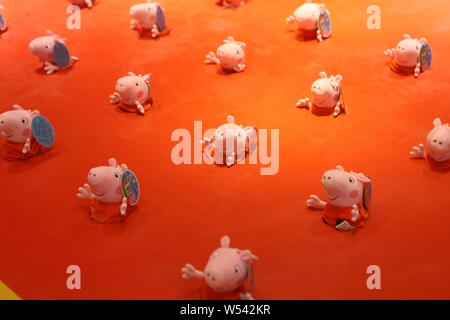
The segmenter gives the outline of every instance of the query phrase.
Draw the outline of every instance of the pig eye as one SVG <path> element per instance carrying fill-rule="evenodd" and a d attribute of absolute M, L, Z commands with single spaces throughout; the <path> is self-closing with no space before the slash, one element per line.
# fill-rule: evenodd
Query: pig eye
<path fill-rule="evenodd" d="M 136 86 L 139 87 L 140 85 L 140 83 L 136 82 Z"/>
<path fill-rule="evenodd" d="M 239 273 L 240 269 L 237 267 L 235 267 L 234 271 L 236 274 Z"/>
<path fill-rule="evenodd" d="M 117 173 L 115 173 L 115 177 L 118 178 L 121 176 Z"/>
<path fill-rule="evenodd" d="M 214 258 L 218 256 L 218 252 L 214 252 L 212 255 L 213 259 Z"/>
<path fill-rule="evenodd" d="M 49 49 L 49 45 L 48 44 L 44 46 L 46 49 Z"/>
<path fill-rule="evenodd" d="M 22 118 L 21 121 L 24 125 L 28 124 L 28 120 L 26 118 Z"/>
<path fill-rule="evenodd" d="M 349 180 L 350 183 L 353 183 L 354 181 L 354 179 L 350 177 Z"/>

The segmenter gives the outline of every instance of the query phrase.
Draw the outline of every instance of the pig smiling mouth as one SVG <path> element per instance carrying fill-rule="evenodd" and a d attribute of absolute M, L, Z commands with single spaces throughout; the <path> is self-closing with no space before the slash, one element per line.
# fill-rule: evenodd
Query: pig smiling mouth
<path fill-rule="evenodd" d="M 334 196 L 332 196 L 328 195 L 328 199 L 332 201 L 336 200 L 336 199 L 340 197 L 338 195 Z"/>

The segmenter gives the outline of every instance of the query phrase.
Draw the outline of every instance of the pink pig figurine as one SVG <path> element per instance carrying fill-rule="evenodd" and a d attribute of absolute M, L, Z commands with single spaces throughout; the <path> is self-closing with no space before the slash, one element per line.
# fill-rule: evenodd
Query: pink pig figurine
<path fill-rule="evenodd" d="M 69 0 L 69 2 L 81 8 L 85 7 L 92 8 L 95 2 L 95 0 Z"/>
<path fill-rule="evenodd" d="M 315 115 L 328 115 L 332 114 L 335 118 L 340 114 L 345 112 L 344 106 L 341 102 L 341 82 L 343 78 L 341 75 L 331 76 L 329 78 L 325 72 L 319 72 L 319 79 L 313 82 L 311 89 L 313 100 L 312 104 L 309 99 L 310 98 L 300 99 L 297 103 L 297 107 L 301 108 L 305 108 L 312 111 Z"/>
<path fill-rule="evenodd" d="M 139 75 L 129 72 L 128 75 L 119 79 L 116 84 L 116 91 L 110 97 L 110 104 L 119 104 L 119 106 L 122 110 L 130 112 L 136 112 L 143 114 L 150 109 L 152 103 L 151 92 L 151 83 L 150 85 L 151 74 Z"/>
<path fill-rule="evenodd" d="M 13 105 L 14 110 L 8 111 L 0 114 L 0 139 L 0 151 L 0 155 L 6 160 L 22 160 L 30 158 L 45 151 L 45 148 L 33 137 L 32 130 L 32 122 L 35 117 L 39 116 L 39 111 L 37 110 L 32 111 L 23 109 L 20 105 Z"/>
<path fill-rule="evenodd" d="M 35 39 L 30 42 L 29 47 L 30 52 L 39 58 L 44 64 L 44 69 L 47 74 L 51 74 L 56 71 L 63 68 L 67 67 L 71 65 L 75 62 L 79 60 L 77 57 L 71 56 L 65 43 L 66 40 L 50 31 L 47 31 L 48 36 L 43 36 Z"/>
<path fill-rule="evenodd" d="M 166 25 L 165 13 L 159 3 L 153 2 L 153 0 L 147 0 L 147 3 L 137 4 L 132 6 L 130 10 L 130 14 L 132 18 L 130 25 L 133 30 L 137 30 L 142 37 L 145 33 L 150 32 L 152 38 L 168 34 L 170 30 Z"/>
<path fill-rule="evenodd" d="M 329 13 L 326 8 L 324 4 L 320 4 L 312 3 L 312 0 L 305 0 L 305 3 L 296 9 L 294 13 L 286 19 L 286 24 L 296 23 L 298 26 L 298 30 L 308 38 L 316 38 L 320 43 L 325 38 L 329 37 L 331 32 L 331 24 L 329 24 L 329 30 L 324 33 L 319 27 L 319 19 L 322 13 L 327 15 L 329 19 Z"/>
<path fill-rule="evenodd" d="M 426 146 L 428 153 L 425 152 L 423 143 L 413 147 L 410 153 L 410 157 L 415 158 L 426 159 L 432 166 L 436 168 L 440 168 L 446 170 L 450 169 L 450 127 L 448 123 L 443 124 L 439 118 L 433 120 L 434 128 L 428 133 Z"/>
<path fill-rule="evenodd" d="M 403 39 L 398 43 L 396 48 L 388 49 L 383 53 L 391 59 L 390 66 L 392 71 L 396 72 L 403 75 L 413 75 L 418 79 L 420 72 L 426 71 L 431 65 L 431 50 L 426 39 L 425 38 L 417 39 L 413 39 L 409 34 L 404 34 Z M 423 46 L 424 47 L 429 49 L 429 61 L 422 60 L 422 64 L 420 58 Z"/>
<path fill-rule="evenodd" d="M 238 162 L 245 159 L 245 155 L 250 152 L 250 147 L 256 143 L 256 139 L 257 129 L 254 127 L 248 126 L 244 128 L 242 125 L 237 125 L 233 116 L 227 116 L 227 123 L 218 127 L 212 137 L 208 137 L 201 141 L 201 143 L 208 147 L 207 153 L 214 157 L 214 162 L 217 164 L 225 164 L 229 167 Z"/>
<path fill-rule="evenodd" d="M 119 222 L 125 219 L 127 215 L 128 203 L 128 199 L 123 193 L 121 183 L 122 176 L 128 168 L 126 164 L 118 165 L 116 159 L 112 158 L 108 162 L 108 166 L 103 166 L 92 168 L 89 172 L 87 179 L 88 182 L 78 189 L 77 197 L 83 199 L 88 199 L 91 201 L 90 206 L 90 215 L 91 220 L 101 223 L 114 223 Z"/>
<path fill-rule="evenodd" d="M 222 45 L 218 47 L 217 52 L 217 56 L 213 52 L 209 52 L 205 60 L 205 64 L 218 64 L 223 68 L 227 70 L 231 70 L 237 72 L 241 72 L 245 70 L 246 66 L 244 63 L 245 61 L 245 48 L 248 46 L 243 42 L 235 41 L 233 37 L 229 36 Z"/>
<path fill-rule="evenodd" d="M 337 166 L 336 169 L 326 171 L 322 178 L 322 184 L 328 197 L 328 202 L 320 200 L 318 196 L 312 194 L 305 204 L 311 208 L 324 209 L 323 221 L 338 230 L 343 231 L 348 231 L 364 227 L 366 221 L 369 217 L 368 210 L 370 206 L 371 196 L 371 181 L 368 177 L 361 173 L 350 172 L 346 172 L 342 166 Z"/>
<path fill-rule="evenodd" d="M 248 250 L 242 250 L 235 248 L 230 248 L 230 238 L 227 236 L 223 236 L 220 241 L 221 247 L 215 250 L 211 255 L 203 272 L 195 269 L 191 264 L 187 264 L 182 268 L 183 278 L 186 279 L 195 278 L 204 279 L 209 287 L 216 293 L 229 293 L 240 289 L 239 297 L 243 300 L 254 300 L 251 292 L 247 292 L 243 282 L 248 278 L 252 281 L 253 273 L 253 261 L 259 259 Z M 249 287 L 250 291 L 253 289 Z"/>

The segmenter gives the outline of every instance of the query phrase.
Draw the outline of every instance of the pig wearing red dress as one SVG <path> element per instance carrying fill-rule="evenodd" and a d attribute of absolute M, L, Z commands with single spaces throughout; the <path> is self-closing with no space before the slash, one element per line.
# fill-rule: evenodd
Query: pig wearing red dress
<path fill-rule="evenodd" d="M 361 173 L 349 172 L 345 171 L 342 166 L 337 166 L 336 169 L 326 171 L 322 178 L 322 184 L 325 190 L 327 196 L 328 202 L 320 200 L 318 196 L 312 194 L 305 204 L 311 208 L 320 209 L 324 209 L 323 221 L 338 230 L 343 231 L 348 231 L 364 227 L 365 224 L 369 217 L 368 210 L 370 205 L 371 193 L 371 179 Z"/>

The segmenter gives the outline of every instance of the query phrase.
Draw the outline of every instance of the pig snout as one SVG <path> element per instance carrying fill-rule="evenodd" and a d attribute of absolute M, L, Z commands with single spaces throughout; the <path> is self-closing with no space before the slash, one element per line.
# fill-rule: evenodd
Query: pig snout
<path fill-rule="evenodd" d="M 205 280 L 209 286 L 213 289 L 217 291 L 221 290 L 224 284 L 223 276 L 223 272 L 224 271 L 219 268 L 213 267 L 208 267 L 205 271 Z"/>
<path fill-rule="evenodd" d="M 327 192 L 330 201 L 331 200 L 336 200 L 339 196 L 339 195 L 345 188 L 349 181 L 346 180 L 350 179 L 341 174 L 339 174 L 333 171 L 328 171 L 323 175 L 322 180 L 322 184 L 325 189 Z"/>
<path fill-rule="evenodd" d="M 88 182 L 90 185 L 97 186 L 101 184 L 102 180 L 101 176 L 97 170 L 93 169 L 89 171 L 88 178 Z"/>

